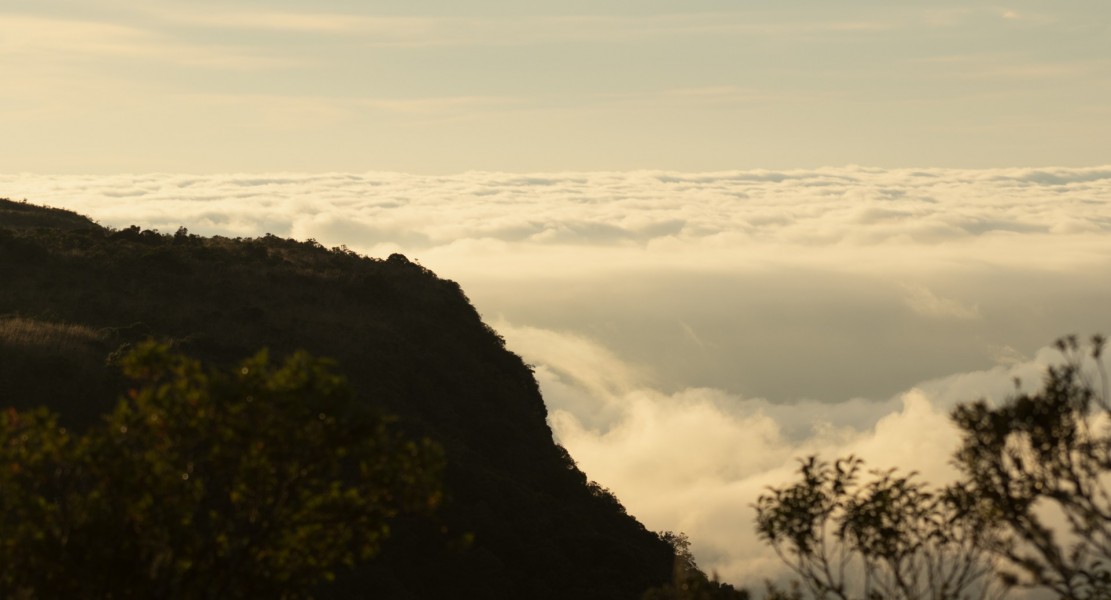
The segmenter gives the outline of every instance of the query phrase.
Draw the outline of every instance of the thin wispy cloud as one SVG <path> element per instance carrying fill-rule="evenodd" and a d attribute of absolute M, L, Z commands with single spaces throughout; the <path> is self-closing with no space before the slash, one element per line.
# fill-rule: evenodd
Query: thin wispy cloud
<path fill-rule="evenodd" d="M 977 305 L 968 306 L 956 300 L 939 297 L 923 285 L 906 285 L 906 303 L 914 312 L 923 316 L 942 319 L 956 319 L 965 320 L 982 318 Z"/>
<path fill-rule="evenodd" d="M 752 18 L 751 14 L 739 12 L 683 12 L 643 15 L 599 14 L 524 14 L 513 16 L 486 15 L 481 17 L 452 15 L 410 16 L 361 12 L 339 13 L 317 12 L 249 11 L 234 7 L 214 7 L 201 13 L 166 5 L 135 6 L 134 11 L 164 25 L 222 29 L 277 31 L 292 34 L 353 36 L 370 45 L 413 47 L 468 45 L 529 45 L 573 41 L 588 41 L 612 43 L 662 37 L 719 35 L 806 36 L 817 34 L 857 34 L 890 30 L 894 24 L 878 20 L 783 19 L 779 17 Z"/>
<path fill-rule="evenodd" d="M 60 63 L 91 65 L 98 56 L 142 63 L 152 62 L 169 63 L 174 65 L 239 70 L 296 66 L 305 64 L 304 60 L 277 56 L 248 47 L 187 41 L 156 30 L 104 21 L 0 14 L 0 47 L 6 55 L 39 64 Z"/>
<path fill-rule="evenodd" d="M 431 33 L 437 26 L 436 20 L 427 18 L 384 15 L 380 16 L 348 13 L 313 12 L 309 11 L 295 12 L 268 10 L 249 10 L 234 6 L 214 6 L 205 11 L 185 10 L 179 6 L 150 4 L 132 6 L 135 13 L 152 18 L 155 22 L 167 25 L 203 28 L 272 31 L 295 34 L 360 35 L 381 36 L 394 39 L 414 38 Z"/>

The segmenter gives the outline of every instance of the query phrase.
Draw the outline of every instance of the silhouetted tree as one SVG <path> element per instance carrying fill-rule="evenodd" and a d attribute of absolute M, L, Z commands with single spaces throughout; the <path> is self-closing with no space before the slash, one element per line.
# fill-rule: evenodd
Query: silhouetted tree
<path fill-rule="evenodd" d="M 1006 591 L 994 582 L 994 561 L 981 542 L 997 536 L 994 523 L 981 517 L 983 513 L 960 487 L 932 490 L 911 475 L 897 475 L 895 471 L 872 471 L 868 477 L 861 477 L 863 462 L 853 456 L 830 464 L 811 457 L 801 462 L 798 482 L 772 489 L 757 500 L 757 532 L 793 571 L 813 598 L 864 599 L 943 599 L 1000 597 Z M 784 590 L 769 586 L 773 598 L 800 598 L 799 588 Z"/>
<path fill-rule="evenodd" d="M 1063 597 L 1079 599 L 1111 598 L 1111 496 L 1107 487 L 1111 471 L 1111 426 L 1106 373 L 1100 361 L 1105 340 L 1097 335 L 1087 350 L 1073 336 L 1059 340 L 1056 347 L 1066 356 L 1065 364 L 1048 368 L 1043 387 L 1033 395 L 1020 393 L 996 408 L 983 401 L 958 407 L 952 415 L 964 434 L 955 462 L 967 479 L 967 491 L 990 509 L 990 517 L 1002 524 L 1007 535 L 988 546 L 1014 570 L 1010 578 L 1022 586 L 1044 586 Z M 1101 382 L 1098 391 L 1093 382 L 1094 374 L 1084 367 L 1094 364 Z M 1054 530 L 1053 521 L 1064 531 Z"/>
<path fill-rule="evenodd" d="M 644 593 L 643 600 L 748 600 L 749 594 L 744 590 L 737 590 L 732 585 L 718 581 L 716 576 L 708 577 L 698 566 L 690 549 L 690 541 L 686 534 L 679 532 L 663 531 L 659 537 L 672 546 L 674 553 L 674 567 L 673 582 Z"/>
<path fill-rule="evenodd" d="M 346 384 L 329 362 L 298 352 L 276 366 L 263 351 L 228 372 L 205 371 L 199 363 L 154 343 L 144 343 L 122 360 L 123 371 L 138 384 L 100 424 L 79 437 L 59 427 L 55 416 L 45 410 L 5 412 L 0 421 L 0 594 L 5 597 L 225 598 L 305 596 L 314 585 L 332 578 L 337 568 L 375 556 L 389 533 L 388 519 L 402 512 L 430 512 L 440 501 L 441 452 L 430 443 L 407 440 L 390 426 L 390 420 L 352 399 Z"/>
<path fill-rule="evenodd" d="M 909 477 L 896 476 L 893 471 L 877 472 L 867 484 L 857 483 L 861 462 L 851 458 L 830 465 L 812 458 L 802 463 L 800 483 L 772 490 L 757 501 L 757 529 L 801 579 L 814 597 L 859 598 L 966 597 L 970 591 L 978 595 L 1015 586 L 1047 589 L 1062 597 L 1082 600 L 1111 597 L 1111 403 L 1106 370 L 1101 360 L 1106 339 L 1096 335 L 1087 348 L 1072 335 L 1056 342 L 1066 361 L 1048 368 L 1042 387 L 1033 394 L 1019 392 L 996 407 L 983 400 L 956 407 L 952 417 L 962 432 L 962 442 L 954 461 L 964 477 L 956 484 L 935 493 Z M 1003 588 L 989 586 L 994 569 Z"/>

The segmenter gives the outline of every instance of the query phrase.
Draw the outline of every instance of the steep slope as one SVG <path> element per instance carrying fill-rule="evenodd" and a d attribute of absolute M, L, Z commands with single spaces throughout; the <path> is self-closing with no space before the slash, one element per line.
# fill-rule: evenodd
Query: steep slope
<path fill-rule="evenodd" d="M 253 239 L 201 238 L 181 230 L 170 236 L 137 228 L 110 231 L 72 213 L 0 200 L 0 404 L 11 406 L 49 405 L 77 428 L 113 404 L 122 384 L 104 359 L 121 345 L 151 336 L 173 339 L 185 352 L 226 365 L 266 345 L 276 356 L 299 348 L 336 359 L 359 396 L 399 415 L 407 428 L 441 442 L 448 456 L 448 501 L 438 522 L 399 521 L 388 552 L 372 565 L 349 573 L 324 595 L 348 597 L 633 598 L 671 578 L 672 548 L 633 519 L 608 492 L 590 483 L 552 438 L 542 398 L 530 370 L 481 319 L 458 287 L 399 255 L 377 261 L 342 250 L 269 236 Z M 467 534 L 473 534 L 473 545 L 459 542 Z"/>

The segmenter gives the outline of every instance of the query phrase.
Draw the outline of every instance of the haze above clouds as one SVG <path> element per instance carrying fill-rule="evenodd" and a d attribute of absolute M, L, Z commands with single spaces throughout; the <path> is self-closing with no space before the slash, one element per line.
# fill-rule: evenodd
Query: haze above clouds
<path fill-rule="evenodd" d="M 1107 306 L 1111 305 L 1111 167 L 973 170 L 848 168 L 780 171 L 470 174 L 437 177 L 382 173 L 84 176 L 0 176 L 0 186 L 12 197 L 72 208 L 117 228 L 136 223 L 170 232 L 183 225 L 195 233 L 234 236 L 276 235 L 309 238 L 379 257 L 400 251 L 445 277 L 459 281 L 486 319 L 507 338 L 510 347 L 536 366 L 555 434 L 590 476 L 615 491 L 628 508 L 651 528 L 686 531 L 702 564 L 732 581 L 754 585 L 779 565 L 753 538 L 751 503 L 764 486 L 785 480 L 798 456 L 817 451 L 830 458 L 854 451 L 876 465 L 917 469 L 934 482 L 949 477 L 948 457 L 957 441 L 946 414 L 958 402 L 1006 395 L 1015 375 L 1033 387 L 1055 354 L 1042 348 L 1060 334 L 1110 332 Z"/>

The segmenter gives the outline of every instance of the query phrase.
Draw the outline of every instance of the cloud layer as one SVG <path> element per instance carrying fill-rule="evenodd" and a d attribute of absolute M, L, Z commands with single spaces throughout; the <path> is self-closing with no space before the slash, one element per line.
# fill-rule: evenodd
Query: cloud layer
<path fill-rule="evenodd" d="M 754 539 L 750 504 L 765 486 L 786 480 L 801 454 L 859 454 L 875 465 L 918 469 L 927 480 L 942 481 L 951 475 L 948 459 L 957 438 L 946 417 L 954 403 L 1007 394 L 1014 375 L 1035 386 L 1053 353 L 1039 349 L 1064 333 L 1111 332 L 1107 309 L 1111 298 L 1111 170 L 1110 166 L 1081 169 L 884 170 L 855 167 L 784 171 L 467 174 L 437 177 L 384 173 L 70 176 L 0 175 L 0 195 L 79 210 L 112 227 L 138 224 L 171 232 L 182 226 L 207 235 L 309 237 L 376 256 L 401 251 L 444 277 L 455 279 L 515 350 L 536 366 L 555 432 L 591 478 L 610 488 L 651 528 L 687 531 L 700 561 L 730 581 L 753 585 L 779 567 Z"/>
<path fill-rule="evenodd" d="M 689 388 L 668 395 L 630 376 L 632 370 L 613 355 L 580 337 L 501 323 L 499 327 L 514 348 L 541 365 L 536 371 L 550 409 L 553 431 L 586 472 L 615 491 L 630 511 L 652 528 L 687 532 L 700 565 L 730 582 L 759 588 L 763 581 L 789 575 L 777 557 L 755 537 L 753 502 L 769 487 L 793 480 L 798 458 L 814 454 L 830 459 L 852 454 L 864 459 L 871 468 L 916 471 L 923 480 L 941 485 L 956 477 L 949 461 L 960 439 L 947 414 L 957 404 L 982 398 L 1001 399 L 1014 391 L 1014 378 L 1021 379 L 1029 391 L 1039 384 L 1045 367 L 1061 360 L 1055 351 L 1042 348 L 1033 360 L 927 381 L 883 401 L 856 400 L 833 404 L 809 401 L 781 404 L 709 388 Z"/>
<path fill-rule="evenodd" d="M 696 241 L 719 248 L 759 245 L 816 247 L 821 246 L 928 245 L 954 241 L 987 240 L 1011 234 L 1072 236 L 1105 231 L 1111 224 L 1107 201 L 1111 188 L 1110 166 L 1082 169 L 947 170 L 943 169 L 885 170 L 855 167 L 789 171 L 744 171 L 688 174 L 657 171 L 535 174 L 467 173 L 454 176 L 420 176 L 389 173 L 194 175 L 161 174 L 106 176 L 1 175 L 0 184 L 8 196 L 32 195 L 37 201 L 56 202 L 96 212 L 103 221 L 116 224 L 142 219 L 165 225 L 187 221 L 208 233 L 246 234 L 277 225 L 276 234 L 312 233 L 324 241 L 341 239 L 365 247 L 401 239 L 349 238 L 353 231 L 332 230 L 336 223 L 353 221 L 375 231 L 424 234 L 430 247 L 473 240 L 550 245 L 627 246 L 666 250 L 670 242 Z"/>
<path fill-rule="evenodd" d="M 466 174 L 436 177 L 383 173 L 281 174 L 202 176 L 163 174 L 104 177 L 0 175 L 0 194 L 74 208 L 117 228 L 136 223 L 170 232 L 183 225 L 196 233 L 241 236 L 269 233 L 316 240 L 379 256 L 398 250 L 462 285 L 484 314 L 514 323 L 583 334 L 650 372 L 663 391 L 709 386 L 786 402 L 806 398 L 830 402 L 858 397 L 885 398 L 920 380 L 994 365 L 1004 348 L 1026 354 L 1064 333 L 1110 329 L 1103 302 L 1111 296 L 1106 270 L 1111 252 L 1111 169 L 885 170 L 853 167 L 789 171 Z"/>

